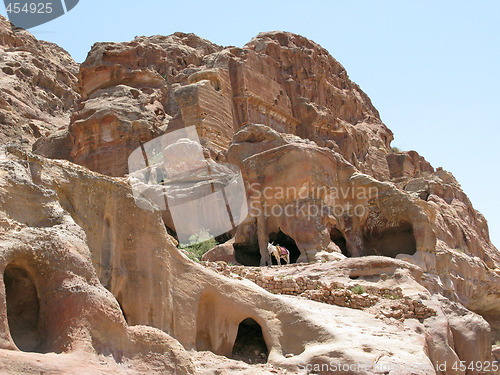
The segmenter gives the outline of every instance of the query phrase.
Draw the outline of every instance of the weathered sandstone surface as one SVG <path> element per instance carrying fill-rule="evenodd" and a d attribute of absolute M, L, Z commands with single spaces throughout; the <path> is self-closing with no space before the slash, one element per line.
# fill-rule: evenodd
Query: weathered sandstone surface
<path fill-rule="evenodd" d="M 451 173 L 432 166 L 416 151 L 396 152 L 391 148 L 392 135 L 365 93 L 348 77 L 344 68 L 323 48 L 301 36 L 283 32 L 261 33 L 242 48 L 219 46 L 192 34 L 140 37 L 128 43 L 95 43 L 81 67 L 57 46 L 37 40 L 26 31 L 14 30 L 0 17 L 0 270 L 0 372 L 8 374 L 143 373 L 212 374 L 262 374 L 309 373 L 334 373 L 329 363 L 370 367 L 336 373 L 373 374 L 389 370 L 391 374 L 481 374 L 478 364 L 500 359 L 500 254 L 489 240 L 487 221 L 472 205 Z M 178 248 L 170 210 L 159 211 L 147 194 L 134 199 L 133 178 L 127 162 L 132 152 L 163 134 L 194 125 L 211 169 L 217 173 L 216 163 L 225 162 L 240 168 L 245 183 L 250 213 L 242 225 L 218 238 L 221 243 L 205 254 L 202 263 L 193 262 Z M 270 241 L 289 248 L 292 264 L 275 267 L 265 248 Z M 189 177 L 206 191 L 214 185 L 195 173 Z M 460 361 L 477 364 L 466 371 L 451 368 Z"/>
<path fill-rule="evenodd" d="M 26 149 L 30 149 L 34 142 L 43 137 L 52 137 L 52 146 L 44 149 L 48 155 L 65 158 L 67 154 L 62 153 L 70 147 L 70 143 L 66 138 L 69 118 L 77 101 L 80 96 L 77 91 L 77 84 L 78 66 L 66 51 L 54 44 L 38 40 L 25 30 L 19 29 L 13 29 L 12 25 L 4 18 L 0 16 L 0 125 L 0 142 L 5 143 L 11 141 L 20 142 Z"/>
<path fill-rule="evenodd" d="M 2 240 L 4 279 L 2 314 L 4 318 L 2 326 L 3 348 L 8 350 L 43 353 L 50 352 L 71 354 L 60 358 L 60 367 L 70 366 L 71 355 L 99 356 L 111 354 L 114 359 L 139 373 L 142 367 L 161 372 L 175 367 L 179 373 L 195 373 L 186 350 L 211 351 L 216 354 L 231 357 L 240 322 L 250 318 L 259 324 L 267 346 L 268 363 L 297 372 L 300 363 L 320 363 L 341 350 L 339 360 L 352 363 L 359 359 L 373 361 L 383 353 L 391 363 L 403 365 L 407 361 L 431 365 L 423 332 L 408 330 L 403 340 L 393 332 L 399 329 L 367 313 L 303 299 L 299 305 L 293 298 L 270 294 L 251 281 L 233 280 L 192 262 L 175 247 L 158 212 L 143 210 L 136 205 L 126 181 L 103 176 L 65 161 L 54 161 L 24 153 L 20 149 L 9 148 L 1 159 Z M 12 357 L 14 362 L 29 364 L 41 355 Z M 431 303 L 433 297 L 422 286 L 415 285 Z M 481 339 L 487 347 L 489 334 Z M 388 344 L 392 354 L 383 351 Z M 31 309 L 20 308 L 28 303 Z M 23 288 L 24 294 L 13 288 Z M 29 210 L 23 202 L 30 202 Z M 106 366 L 112 366 L 108 357 Z M 127 217 L 135 220 L 120 220 Z"/>
<path fill-rule="evenodd" d="M 262 33 L 243 48 L 230 47 L 224 48 L 191 34 L 176 33 L 170 36 L 138 37 L 130 43 L 96 43 L 80 69 L 78 87 L 83 100 L 74 113 L 69 130 L 75 140 L 70 153 L 76 162 L 98 172 L 118 176 L 127 173 L 125 160 L 134 148 L 168 129 L 195 125 L 206 146 L 216 155 L 226 150 L 236 130 L 244 124 L 253 123 L 265 124 L 276 130 L 315 140 L 318 144 L 337 150 L 350 162 L 361 170 L 384 180 L 392 175 L 386 157 L 393 134 L 380 120 L 378 113 L 368 98 L 354 82 L 350 81 L 344 68 L 317 44 L 297 35 L 282 33 Z M 415 171 L 421 170 L 419 164 L 414 166 Z"/>

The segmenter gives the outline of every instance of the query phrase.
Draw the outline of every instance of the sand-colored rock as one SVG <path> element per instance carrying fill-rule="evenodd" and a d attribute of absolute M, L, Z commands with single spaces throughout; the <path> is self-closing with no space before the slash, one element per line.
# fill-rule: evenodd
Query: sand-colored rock
<path fill-rule="evenodd" d="M 386 155 L 390 176 L 391 178 L 408 177 L 412 177 L 423 174 L 429 174 L 434 172 L 434 168 L 421 156 L 416 151 L 412 151 L 408 152 L 404 152 L 390 153 Z"/>
<path fill-rule="evenodd" d="M 170 36 L 138 37 L 129 43 L 97 43 L 93 47 L 79 72 L 79 88 L 83 101 L 73 118 L 70 131 L 74 139 L 71 154 L 77 163 L 104 174 L 119 176 L 128 172 L 123 168 L 125 157 L 130 154 L 139 139 L 143 142 L 167 128 L 171 130 L 184 126 L 196 126 L 204 146 L 210 149 L 214 158 L 225 152 L 236 130 L 249 123 L 260 123 L 280 132 L 290 133 L 314 140 L 319 144 L 336 150 L 360 170 L 383 180 L 391 177 L 386 157 L 393 135 L 380 120 L 378 113 L 362 90 L 349 79 L 344 68 L 320 46 L 300 36 L 283 32 L 261 33 L 243 48 L 224 48 L 191 34 L 176 33 Z M 118 86 L 132 87 L 136 95 L 129 95 L 129 107 L 142 109 L 140 113 L 125 107 L 119 100 L 109 100 L 110 91 L 123 92 Z M 138 124 L 150 124 L 146 130 L 132 131 Z M 146 100 L 139 98 L 139 92 L 150 96 Z M 118 165 L 110 166 L 110 159 Z M 147 102 L 151 108 L 144 108 Z"/>
<path fill-rule="evenodd" d="M 136 206 L 126 181 L 96 174 L 67 162 L 53 161 L 20 153 L 16 148 L 2 158 L 3 241 L 13 258 L 6 257 L 4 263 L 21 268 L 33 275 L 34 284 L 39 292 L 39 305 L 55 310 L 48 315 L 44 330 L 49 336 L 41 341 L 47 349 L 62 353 L 60 366 L 71 366 L 70 359 L 81 346 L 95 349 L 99 353 L 122 353 L 123 358 L 134 358 L 128 343 L 133 342 L 134 354 L 141 346 L 131 332 L 141 329 L 149 335 L 166 335 L 156 330 L 127 325 L 146 324 L 159 328 L 176 339 L 187 349 L 209 350 L 219 355 L 230 356 L 239 323 L 248 318 L 254 319 L 261 327 L 269 353 L 268 361 L 274 365 L 298 372 L 301 363 L 322 363 L 335 352 L 335 357 L 344 362 L 369 361 L 380 355 L 382 349 L 390 344 L 392 355 L 385 354 L 390 362 L 401 365 L 409 361 L 431 365 L 424 351 L 425 339 L 417 339 L 418 333 L 406 333 L 405 339 L 392 333 L 395 329 L 363 312 L 310 301 L 298 305 L 293 298 L 269 294 L 252 282 L 228 279 L 190 261 L 175 248 L 163 225 L 160 214 L 140 209 Z M 190 368 L 182 349 L 167 340 L 163 350 L 156 344 L 152 352 L 161 353 L 166 350 L 177 358 L 176 366 Z M 3 320 L 3 348 L 14 349 L 12 326 Z M 40 354 L 26 355 L 18 361 L 32 362 Z M 33 202 L 30 211 L 18 204 L 21 200 Z M 359 347 L 358 342 L 366 342 L 370 349 Z M 13 192 L 17 192 L 17 199 L 9 200 Z M 129 217 L 135 220 L 115 220 L 121 217 Z M 17 283 L 19 277 L 8 276 Z M 60 303 L 50 303 L 55 297 Z M 40 253 L 37 249 L 51 249 Z M 26 247 L 27 238 L 32 245 Z"/>
<path fill-rule="evenodd" d="M 239 264 L 235 257 L 234 243 L 234 239 L 230 240 L 217 246 L 210 250 L 202 256 L 202 261 L 222 261 L 228 264 L 239 265 Z"/>
<path fill-rule="evenodd" d="M 77 90 L 77 82 L 78 66 L 67 52 L 55 44 L 38 40 L 25 30 L 15 28 L 1 15 L 0 18 L 0 143 L 15 142 L 22 145 L 25 149 L 30 149 L 36 140 L 50 135 L 60 129 L 64 132 L 67 128 L 71 112 L 79 97 Z"/>
<path fill-rule="evenodd" d="M 0 199 L 2 207 L 0 233 L 2 256 L 0 267 L 3 276 L 0 290 L 1 298 L 0 309 L 2 318 L 0 330 L 2 353 L 2 365 L 8 374 L 21 372 L 16 367 L 28 366 L 24 373 L 39 373 L 40 369 L 68 372 L 80 368 L 84 371 L 92 371 L 102 366 L 110 372 L 129 373 L 117 367 L 118 361 L 139 372 L 141 368 L 162 371 L 175 371 L 185 374 L 193 373 L 193 366 L 188 356 L 177 341 L 160 330 L 141 326 L 128 327 L 120 306 L 114 296 L 103 286 L 98 277 L 99 269 L 94 267 L 86 233 L 78 226 L 65 208 L 72 204 L 71 198 L 61 202 L 57 193 L 49 187 L 64 186 L 64 179 L 56 180 L 36 164 L 28 166 L 1 155 Z M 71 367 L 77 359 L 90 358 L 93 363 Z M 103 364 L 99 364 L 98 355 L 112 355 L 113 360 L 107 359 Z M 38 353 L 72 353 L 68 356 L 52 354 L 45 357 Z M 159 358 L 155 360 L 147 359 L 149 353 Z M 6 355 L 5 349 L 13 351 L 12 357 Z M 28 208 L 24 202 L 32 202 Z"/>
<path fill-rule="evenodd" d="M 414 254 L 418 251 L 433 252 L 435 248 L 435 235 L 423 204 L 416 204 L 411 196 L 386 183 L 382 183 L 367 175 L 361 174 L 339 154 L 332 150 L 319 147 L 314 143 L 297 137 L 282 135 L 262 125 L 247 125 L 236 134 L 228 153 L 228 160 L 242 168 L 249 192 L 251 215 L 255 218 L 261 264 L 269 263 L 266 247 L 271 233 L 281 231 L 294 240 L 300 252 L 297 262 L 312 262 L 317 252 L 326 249 L 331 240 L 333 230 L 344 239 L 346 256 L 360 256 L 374 254 L 395 257 L 399 254 Z M 246 229 L 240 228 L 236 243 L 252 243 L 254 238 L 245 238 Z"/>
<path fill-rule="evenodd" d="M 177 33 L 168 37 L 157 36 L 149 38 L 139 37 L 129 43 L 96 43 L 81 67 L 79 75 L 79 89 L 83 100 L 72 116 L 70 134 L 74 140 L 71 149 L 71 156 L 75 162 L 95 171 L 113 176 L 122 176 L 129 172 L 127 166 L 128 158 L 134 149 L 164 133 L 167 128 L 181 127 L 187 122 L 199 126 L 200 122 L 196 120 L 200 115 L 199 105 L 190 99 L 192 95 L 209 98 L 216 92 L 213 87 L 204 85 L 205 78 L 210 76 L 208 71 L 198 75 L 201 82 L 196 83 L 194 74 L 190 82 L 195 82 L 180 89 L 180 81 L 184 76 L 183 83 L 187 84 L 188 74 L 198 70 L 193 68 L 200 65 L 204 56 L 221 48 L 191 34 Z M 219 113 L 220 102 L 216 102 L 212 105 Z M 216 125 L 217 119 L 208 125 Z M 205 89 L 209 90 L 208 94 L 203 94 Z"/>
<path fill-rule="evenodd" d="M 133 150 L 150 140 L 162 134 L 167 126 L 166 117 L 161 102 L 167 95 L 160 89 L 141 90 L 123 85 L 119 85 L 99 90 L 88 97 L 76 110 L 72 117 L 70 132 L 75 141 L 70 154 L 76 163 L 87 166 L 89 169 L 99 171 L 108 175 L 121 176 L 128 172 L 128 158 Z"/>

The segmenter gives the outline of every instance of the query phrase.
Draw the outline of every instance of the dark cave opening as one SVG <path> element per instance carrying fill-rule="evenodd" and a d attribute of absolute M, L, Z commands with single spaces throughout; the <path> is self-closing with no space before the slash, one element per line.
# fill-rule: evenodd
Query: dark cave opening
<path fill-rule="evenodd" d="M 260 252 L 258 243 L 234 243 L 233 245 L 235 257 L 236 261 L 241 264 L 245 266 L 260 266 Z"/>
<path fill-rule="evenodd" d="M 42 336 L 40 326 L 40 304 L 36 287 L 30 276 L 26 270 L 20 266 L 9 264 L 5 269 L 4 276 L 7 310 L 7 318 L 11 336 L 15 344 L 21 351 L 30 352 L 41 352 Z"/>
<path fill-rule="evenodd" d="M 165 226 L 166 230 L 168 234 L 174 238 L 178 243 L 179 241 L 176 231 L 171 229 L 171 228 L 166 225 Z"/>
<path fill-rule="evenodd" d="M 217 236 L 215 236 L 215 240 L 218 244 L 222 244 L 228 241 L 234 237 L 234 233 L 231 231 L 232 232 L 227 232 Z"/>
<path fill-rule="evenodd" d="M 330 237 L 331 241 L 335 243 L 340 249 L 343 255 L 347 256 L 345 257 L 350 257 L 350 254 L 348 253 L 346 240 L 342 232 L 336 228 L 332 228 L 330 232 Z"/>
<path fill-rule="evenodd" d="M 234 243 L 234 252 L 236 261 L 245 266 L 260 266 L 260 254 L 259 245 L 257 241 L 254 242 L 246 243 Z M 269 234 L 269 242 L 286 248 L 290 254 L 290 263 L 295 263 L 300 255 L 300 251 L 293 239 L 280 230 L 276 232 Z M 277 266 L 277 260 L 273 257 L 271 257 L 272 264 Z M 282 264 L 285 264 L 284 260 L 282 260 Z"/>
<path fill-rule="evenodd" d="M 123 299 L 123 295 L 122 295 L 121 291 L 116 295 L 116 299 L 120 308 L 121 311 L 127 324 L 129 324 L 129 319 L 127 314 L 126 314 L 122 304 Z"/>
<path fill-rule="evenodd" d="M 254 319 L 248 318 L 239 323 L 237 336 L 232 351 L 232 358 L 253 364 L 258 363 L 263 363 L 267 362 L 269 352 L 263 336 L 261 327 Z"/>
<path fill-rule="evenodd" d="M 404 254 L 413 255 L 417 250 L 412 224 L 408 222 L 402 222 L 395 226 L 379 230 L 371 231 L 363 235 L 363 243 L 366 255 L 380 255 L 394 258 L 399 254 Z"/>
<path fill-rule="evenodd" d="M 295 263 L 300 256 L 300 251 L 295 242 L 292 238 L 284 233 L 280 230 L 277 232 L 269 234 L 269 242 L 275 245 L 279 245 L 285 248 L 289 251 L 290 255 L 290 263 Z M 277 264 L 276 259 L 271 255 L 272 264 Z M 282 265 L 284 262 L 282 259 Z"/>

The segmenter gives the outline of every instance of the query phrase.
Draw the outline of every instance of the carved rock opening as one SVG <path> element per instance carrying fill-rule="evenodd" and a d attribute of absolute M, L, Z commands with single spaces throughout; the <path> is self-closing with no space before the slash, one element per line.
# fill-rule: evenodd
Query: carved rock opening
<path fill-rule="evenodd" d="M 330 237 L 331 241 L 335 243 L 340 249 L 343 255 L 347 257 L 351 256 L 350 255 L 347 248 L 347 243 L 345 238 L 342 232 L 336 228 L 332 228 L 330 232 Z"/>
<path fill-rule="evenodd" d="M 237 336 L 232 351 L 232 358 L 253 364 L 258 363 L 263 363 L 267 362 L 269 352 L 263 336 L 261 327 L 254 319 L 247 318 L 239 324 Z"/>
<path fill-rule="evenodd" d="M 380 255 L 394 258 L 399 254 L 404 254 L 413 255 L 417 251 L 416 246 L 416 242 L 411 223 L 407 222 L 402 222 L 395 226 L 390 227 L 380 230 L 374 230 L 369 232 L 365 232 L 363 236 L 363 243 L 366 256 L 367 255 Z"/>
<path fill-rule="evenodd" d="M 300 255 L 300 251 L 294 240 L 289 236 L 284 233 L 280 230 L 277 232 L 269 234 L 269 242 L 271 242 L 275 245 L 279 245 L 285 247 L 289 251 L 290 255 L 290 263 L 295 263 Z M 277 264 L 276 258 L 275 260 L 274 257 L 271 257 L 273 264 Z"/>
<path fill-rule="evenodd" d="M 260 262 L 260 254 L 259 247 L 258 243 L 234 243 L 233 248 L 234 246 L 234 252 L 236 261 L 241 264 L 245 266 L 259 266 Z"/>
<path fill-rule="evenodd" d="M 117 301 L 121 311 L 127 324 L 130 324 L 128 315 L 126 314 L 122 304 L 123 302 L 123 296 L 121 291 L 117 294 L 116 299 Z"/>
<path fill-rule="evenodd" d="M 31 277 L 25 269 L 16 265 L 10 264 L 5 268 L 4 275 L 4 279 L 8 321 L 11 337 L 18 348 L 23 351 L 30 352 L 41 352 L 42 340 L 40 316 L 40 304 L 36 287 Z"/>
<path fill-rule="evenodd" d="M 227 232 L 215 237 L 216 242 L 220 244 L 222 244 L 230 240 L 234 237 L 234 233 L 230 232 Z"/>
<path fill-rule="evenodd" d="M 260 266 L 260 256 L 259 245 L 255 237 L 255 241 L 244 243 L 234 243 L 234 252 L 236 261 L 241 264 L 247 266 Z M 285 247 L 290 253 L 290 263 L 295 263 L 300 255 L 300 251 L 295 241 L 289 236 L 280 230 L 278 232 L 274 232 L 269 235 L 269 242 Z M 272 264 L 277 265 L 277 260 L 271 256 Z"/>

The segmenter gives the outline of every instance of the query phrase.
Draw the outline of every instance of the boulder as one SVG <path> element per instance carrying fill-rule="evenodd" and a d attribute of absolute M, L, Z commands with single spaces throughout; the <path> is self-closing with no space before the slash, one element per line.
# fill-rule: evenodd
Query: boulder
<path fill-rule="evenodd" d="M 234 242 L 234 238 L 222 244 L 218 245 L 204 254 L 201 259 L 203 261 L 208 261 L 212 262 L 223 261 L 229 264 L 235 265 L 239 265 L 235 257 Z"/>

